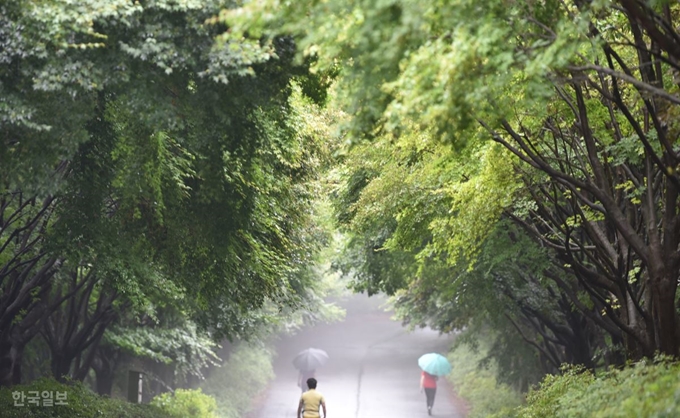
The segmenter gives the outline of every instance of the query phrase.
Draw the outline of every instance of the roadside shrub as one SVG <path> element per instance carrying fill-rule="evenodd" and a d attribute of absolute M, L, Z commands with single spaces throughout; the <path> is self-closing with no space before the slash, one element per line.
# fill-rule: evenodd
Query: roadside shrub
<path fill-rule="evenodd" d="M 192 390 L 178 389 L 171 393 L 164 393 L 154 398 L 151 403 L 172 418 L 185 418 L 189 417 L 196 418 L 217 418 L 216 411 L 217 407 L 216 400 L 212 397 L 203 393 L 201 389 Z"/>
<path fill-rule="evenodd" d="M 265 389 L 269 382 L 274 376 L 272 363 L 273 357 L 272 351 L 263 346 L 245 343 L 241 343 L 234 351 L 227 362 L 221 367 L 215 370 L 211 374 L 201 386 L 206 393 L 214 396 L 217 401 L 217 415 L 221 418 L 242 418 L 250 410 L 255 389 Z"/>
<path fill-rule="evenodd" d="M 530 417 L 556 417 L 561 408 L 560 403 L 569 401 L 573 398 L 575 389 L 587 387 L 593 382 L 594 378 L 591 373 L 578 366 L 563 368 L 564 375 L 547 375 L 541 383 L 539 389 L 530 391 L 527 396 L 527 405 L 516 410 L 515 416 Z"/>
<path fill-rule="evenodd" d="M 516 407 L 522 403 L 522 396 L 507 384 L 498 383 L 495 377 L 497 373 L 493 362 L 486 367 L 480 367 L 480 363 L 485 357 L 488 349 L 482 340 L 478 351 L 473 351 L 467 344 L 460 344 L 450 353 L 448 357 L 452 365 L 452 372 L 448 377 L 449 381 L 455 386 L 459 394 L 470 406 L 469 418 L 487 418 L 491 416 L 498 418 L 507 416 Z"/>
<path fill-rule="evenodd" d="M 527 404 L 516 409 L 515 416 L 523 418 L 562 417 L 614 418 L 621 417 L 671 418 L 680 416 L 680 363 L 674 363 L 664 359 L 658 359 L 655 363 L 644 361 L 622 370 L 611 370 L 595 376 L 590 372 L 577 367 L 567 368 L 562 376 L 547 376 L 538 389 L 531 391 L 527 397 Z"/>
<path fill-rule="evenodd" d="M 144 405 L 132 404 L 125 401 L 100 396 L 90 390 L 80 383 L 70 384 L 63 384 L 51 379 L 44 378 L 28 384 L 0 388 L 0 416 L 4 418 L 114 418 L 174 418 L 153 405 Z M 25 406 L 14 406 L 13 392 L 29 394 L 29 391 L 50 392 L 54 395 L 57 391 L 67 393 L 66 405 L 51 406 L 45 406 L 41 398 L 39 405 L 28 405 L 27 400 L 23 402 Z"/>

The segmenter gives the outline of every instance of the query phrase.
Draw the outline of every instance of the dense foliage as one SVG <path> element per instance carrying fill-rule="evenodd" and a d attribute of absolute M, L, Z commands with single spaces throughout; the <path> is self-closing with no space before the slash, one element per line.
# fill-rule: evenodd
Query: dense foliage
<path fill-rule="evenodd" d="M 680 402 L 677 396 L 680 386 L 677 376 L 680 371 L 680 365 L 662 360 L 656 363 L 642 362 L 623 370 L 614 370 L 595 376 L 588 372 L 578 368 L 567 369 L 561 376 L 549 376 L 541 383 L 541 387 L 529 394 L 526 406 L 519 407 L 514 412 L 503 416 L 530 417 L 574 417 L 578 416 L 597 417 L 671 417 L 680 414 Z"/>
<path fill-rule="evenodd" d="M 190 390 L 178 389 L 173 393 L 165 393 L 158 396 L 152 401 L 152 405 L 157 407 L 173 418 L 183 418 L 189 416 L 199 418 L 218 418 L 215 413 L 217 406 L 215 399 L 207 395 L 203 394 L 201 390 Z"/>
<path fill-rule="evenodd" d="M 81 384 L 65 384 L 47 379 L 42 379 L 27 385 L 17 385 L 10 388 L 6 387 L 0 388 L 0 400 L 5 406 L 0 414 L 5 418 L 50 418 L 54 417 L 103 418 L 122 418 L 126 417 L 147 418 L 169 418 L 174 417 L 155 406 L 131 404 L 126 401 L 99 396 Z M 43 400 L 39 400 L 40 405 L 28 405 L 26 400 L 22 403 L 26 406 L 14 406 L 14 400 L 12 392 L 29 396 L 29 391 L 35 391 L 51 393 L 51 399 L 55 401 L 56 392 L 66 393 L 66 405 L 43 406 Z"/>
<path fill-rule="evenodd" d="M 344 271 L 356 273 L 358 290 L 398 292 L 406 320 L 429 322 L 446 331 L 478 318 L 501 330 L 510 330 L 535 349 L 545 371 L 555 372 L 564 361 L 595 367 L 653 355 L 656 351 L 679 355 L 677 284 L 680 272 L 679 176 L 678 72 L 680 59 L 677 4 L 665 1 L 485 1 L 423 2 L 394 0 L 385 2 L 252 2 L 239 11 L 224 12 L 223 18 L 244 32 L 299 35 L 303 54 L 319 56 L 319 69 L 340 68 L 341 104 L 352 117 L 347 133 L 355 143 L 343 162 L 338 193 L 339 220 L 350 234 L 346 255 L 339 263 Z"/>
<path fill-rule="evenodd" d="M 117 367 L 140 358 L 151 362 L 149 373 L 166 388 L 184 384 L 215 362 L 215 343 L 225 339 L 246 339 L 271 326 L 273 311 L 292 313 L 304 303 L 311 311 L 323 304 L 314 283 L 317 251 L 328 235 L 314 220 L 317 179 L 327 148 L 320 140 L 312 102 L 324 99 L 324 80 L 309 73 L 307 64 L 293 62 L 297 44 L 288 36 L 259 40 L 223 38 L 226 26 L 209 20 L 231 4 L 223 1 L 163 0 L 136 3 L 125 0 L 37 2 L 17 0 L 0 4 L 0 385 L 18 384 L 23 379 L 22 365 L 32 365 L 31 376 L 46 359 L 52 376 L 59 380 L 95 379 L 97 391 L 109 395 Z"/>
<path fill-rule="evenodd" d="M 442 331 L 466 329 L 463 340 L 473 347 L 482 339 L 500 382 L 522 390 L 568 362 L 595 371 L 656 355 L 680 355 L 680 82 L 680 6 L 667 0 L 494 0 L 281 1 L 169 0 L 43 1 L 15 0 L 0 4 L 0 386 L 20 383 L 27 363 L 33 373 L 47 361 L 55 379 L 94 380 L 99 393 L 111 393 L 116 367 L 140 361 L 153 365 L 146 370 L 165 391 L 203 377 L 204 369 L 219 362 L 217 340 L 251 338 L 304 321 L 338 314 L 323 304 L 319 249 L 329 241 L 327 185 L 344 246 L 333 267 L 350 277 L 355 290 L 393 294 L 398 314 L 410 326 L 430 325 Z M 569 392 L 560 390 L 590 375 L 570 373 L 545 384 L 526 408 L 541 408 Z M 337 163 L 325 186 L 318 178 L 331 159 Z M 332 126 L 338 126 L 347 141 L 338 148 Z M 564 408 L 581 408 L 567 399 Z"/>

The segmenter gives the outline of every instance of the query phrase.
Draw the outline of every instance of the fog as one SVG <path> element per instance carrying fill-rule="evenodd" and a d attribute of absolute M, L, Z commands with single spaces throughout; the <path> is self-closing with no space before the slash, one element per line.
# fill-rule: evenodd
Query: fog
<path fill-rule="evenodd" d="M 331 324 L 322 324 L 306 329 L 294 336 L 283 339 L 277 345 L 278 356 L 274 364 L 276 377 L 259 406 L 248 418 L 282 418 L 295 417 L 301 391 L 297 386 L 298 373 L 291 362 L 297 353 L 309 347 L 324 349 L 329 355 L 328 363 L 316 371 L 318 389 L 326 399 L 329 417 L 346 418 L 408 418 L 427 416 L 425 397 L 419 390 L 420 372 L 417 362 L 419 356 L 428 352 L 446 353 L 452 341 L 452 336 L 439 336 L 437 332 L 430 329 L 407 330 L 398 322 L 391 319 L 391 314 L 383 309 L 385 298 L 354 295 L 339 302 L 348 311 L 345 320 Z M 465 409 L 461 400 L 455 396 L 450 386 L 444 379 L 440 379 L 432 415 L 444 418 L 463 418 Z"/>

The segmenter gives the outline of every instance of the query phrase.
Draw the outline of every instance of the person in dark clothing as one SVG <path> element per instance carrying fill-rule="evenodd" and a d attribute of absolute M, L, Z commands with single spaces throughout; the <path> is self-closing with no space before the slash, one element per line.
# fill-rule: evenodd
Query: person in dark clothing
<path fill-rule="evenodd" d="M 420 385 L 421 393 L 424 391 L 426 395 L 426 403 L 428 411 L 428 415 L 431 415 L 431 413 L 434 402 L 437 386 L 438 377 L 423 371 L 421 374 Z"/>
<path fill-rule="evenodd" d="M 307 380 L 310 378 L 315 378 L 315 370 L 310 370 L 308 371 L 304 370 L 300 370 L 299 372 L 298 381 L 297 385 L 301 388 L 302 392 L 309 390 L 309 388 L 307 385 Z"/>

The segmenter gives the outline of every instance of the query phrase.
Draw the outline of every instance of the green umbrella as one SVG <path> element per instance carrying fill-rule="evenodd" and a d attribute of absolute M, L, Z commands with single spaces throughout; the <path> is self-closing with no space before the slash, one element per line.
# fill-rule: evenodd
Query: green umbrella
<path fill-rule="evenodd" d="M 452 368 L 448 360 L 443 356 L 437 353 L 429 353 L 421 356 L 418 360 L 418 364 L 422 370 L 432 375 L 437 376 L 441 376 L 451 373 Z"/>

